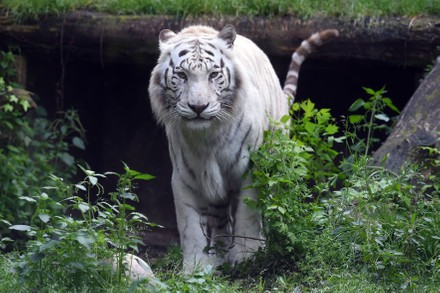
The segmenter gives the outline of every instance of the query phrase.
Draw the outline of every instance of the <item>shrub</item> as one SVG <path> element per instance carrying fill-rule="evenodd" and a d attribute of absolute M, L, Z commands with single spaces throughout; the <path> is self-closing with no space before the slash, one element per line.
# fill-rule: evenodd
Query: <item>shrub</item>
<path fill-rule="evenodd" d="M 368 160 L 358 161 L 354 166 L 358 168 L 348 180 L 347 186 L 333 193 L 333 197 L 326 201 L 329 224 L 332 230 L 334 240 L 350 255 L 350 264 L 354 267 L 365 267 L 379 279 L 388 282 L 392 281 L 404 285 L 412 284 L 417 281 L 420 275 L 439 275 L 440 247 L 440 240 L 438 236 L 440 232 L 440 200 L 438 195 L 425 193 L 423 189 L 426 184 L 424 179 L 414 167 L 408 167 L 399 174 L 394 174 L 382 168 L 372 168 L 368 164 Z"/>
<path fill-rule="evenodd" d="M 11 225 L 9 229 L 24 232 L 29 236 L 26 247 L 14 261 L 16 274 L 24 288 L 39 288 L 45 290 L 54 289 L 72 291 L 92 291 L 121 286 L 126 288 L 131 282 L 127 278 L 124 271 L 123 258 L 128 251 L 139 252 L 137 247 L 143 243 L 133 229 L 145 229 L 154 225 L 143 215 L 134 211 L 133 207 L 127 202 L 139 200 L 133 190 L 133 180 L 149 180 L 153 176 L 135 171 L 125 166 L 125 174 L 110 173 L 100 174 L 90 170 L 82 169 L 86 176 L 82 181 L 75 185 L 67 184 L 59 177 L 51 176 L 52 184 L 44 188 L 45 192 L 29 200 L 33 203 L 35 208 L 30 225 Z M 100 181 L 111 175 L 118 176 L 118 182 L 116 191 L 105 194 Z M 48 193 L 57 193 L 65 199 L 56 202 Z M 52 207 L 56 207 L 70 213 L 61 215 L 57 212 L 53 213 Z M 98 195 L 98 201 L 94 204 L 89 200 L 91 195 Z M 115 262 L 118 268 L 114 273 L 112 267 Z M 78 214 L 77 218 L 69 214 Z"/>
<path fill-rule="evenodd" d="M 368 154 L 375 139 L 374 130 L 390 128 L 385 123 L 390 120 L 385 113 L 386 108 L 398 112 L 391 101 L 383 95 L 384 89 L 377 91 L 365 89 L 371 96 L 369 100 L 357 100 L 349 110 L 355 111 L 362 108 L 366 111 L 362 117 L 357 114 L 351 114 L 343 137 L 336 137 L 337 127 L 328 110 L 317 110 L 310 101 L 295 104 L 292 109 L 297 119 L 281 125 L 277 131 L 267 133 L 265 142 L 261 148 L 252 155 L 254 185 L 259 191 L 258 202 L 248 201 L 249 205 L 258 208 L 263 216 L 264 233 L 267 238 L 265 252 L 268 256 L 260 266 L 278 266 L 278 271 L 295 269 L 298 281 L 307 286 L 315 286 L 331 279 L 332 275 L 349 272 L 362 272 L 363 277 L 392 289 L 413 288 L 427 280 L 438 280 L 440 255 L 440 217 L 439 176 L 431 173 L 429 177 L 421 176 L 417 166 L 407 166 L 397 175 L 381 167 L 372 166 Z M 334 142 L 341 142 L 346 137 L 350 156 L 338 163 Z M 366 135 L 365 139 L 357 137 L 362 131 Z M 438 160 L 431 160 L 432 164 L 438 164 Z M 287 122 L 288 118 L 283 118 L 282 122 Z M 276 262 L 267 260 L 276 258 Z"/>
<path fill-rule="evenodd" d="M 334 142 L 343 142 L 342 138 L 333 136 L 339 131 L 328 109 L 316 109 L 313 103 L 308 100 L 301 103 L 295 103 L 292 108 L 292 119 L 284 117 L 276 130 L 266 133 L 265 142 L 260 149 L 253 153 L 251 158 L 254 165 L 252 171 L 254 186 L 259 192 L 258 203 L 249 204 L 257 207 L 261 210 L 263 217 L 268 250 L 283 255 L 292 255 L 294 260 L 303 258 L 310 244 L 315 238 L 315 234 L 319 232 L 324 208 L 319 203 L 318 198 L 329 191 L 339 173 L 339 169 L 335 163 L 335 159 L 339 153 L 334 148 Z"/>
<path fill-rule="evenodd" d="M 255 165 L 252 174 L 254 181 L 254 187 L 259 190 L 258 202 L 247 201 L 247 204 L 256 207 L 261 210 L 264 221 L 264 233 L 267 239 L 267 246 L 271 253 L 284 255 L 303 251 L 309 235 L 315 230 L 316 226 L 310 219 L 313 213 L 313 207 L 306 202 L 312 197 L 307 187 L 305 178 L 308 174 L 307 163 L 307 158 L 312 150 L 293 141 L 281 129 L 274 132 L 267 132 L 265 138 L 269 143 L 264 144 L 259 150 L 252 155 L 252 159 Z"/>
<path fill-rule="evenodd" d="M 0 235 L 6 236 L 10 235 L 7 226 L 13 223 L 29 224 L 32 213 L 32 207 L 28 199 L 37 196 L 41 193 L 41 187 L 49 182 L 51 174 L 55 174 L 69 180 L 76 171 L 74 158 L 69 152 L 73 146 L 84 150 L 84 130 L 75 111 L 71 110 L 64 113 L 59 113 L 58 118 L 52 121 L 48 119 L 44 109 L 36 106 L 29 92 L 19 89 L 12 81 L 14 59 L 12 53 L 6 53 L 2 52 L 0 65 L 0 165 L 3 166 L 0 170 Z"/>

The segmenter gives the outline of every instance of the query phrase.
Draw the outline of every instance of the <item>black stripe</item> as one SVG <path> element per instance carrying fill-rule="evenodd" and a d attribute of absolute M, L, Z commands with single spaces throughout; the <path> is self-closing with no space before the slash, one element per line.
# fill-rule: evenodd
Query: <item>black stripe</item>
<path fill-rule="evenodd" d="M 242 140 L 240 147 L 236 154 L 235 155 L 236 161 L 237 163 L 240 157 L 241 152 L 242 154 L 242 150 L 244 146 L 246 140 L 249 135 L 252 128 L 252 125 L 250 125 L 243 139 Z"/>
<path fill-rule="evenodd" d="M 228 140 L 228 143 L 232 142 L 235 138 L 238 133 L 239 129 L 240 130 L 242 122 L 243 122 L 244 117 L 244 113 L 242 113 L 240 119 L 237 124 L 232 135 Z"/>
<path fill-rule="evenodd" d="M 173 157 L 176 167 L 176 171 L 179 173 L 180 173 L 179 171 L 178 162 L 177 164 L 177 159 L 174 149 L 173 145 L 170 139 L 169 142 L 170 151 Z"/>
<path fill-rule="evenodd" d="M 220 230 L 221 229 L 225 228 L 229 223 L 230 222 L 228 218 L 225 218 L 224 220 L 219 223 L 216 223 L 216 228 Z"/>
<path fill-rule="evenodd" d="M 196 180 L 196 176 L 194 171 L 190 166 L 188 161 L 183 151 L 184 150 L 181 150 L 181 154 L 184 166 L 185 166 L 188 171 L 188 172 L 194 181 Z"/>
<path fill-rule="evenodd" d="M 217 219 L 225 219 L 225 215 L 219 215 L 209 212 L 203 212 L 199 213 L 203 216 L 210 217 Z"/>
<path fill-rule="evenodd" d="M 180 57 L 186 55 L 189 51 L 185 49 L 181 51 L 180 51 L 178 55 Z"/>
<path fill-rule="evenodd" d="M 195 207 L 192 205 L 186 202 L 183 202 L 185 206 L 192 208 L 192 209 L 198 213 L 199 213 L 199 209 L 196 207 Z"/>
<path fill-rule="evenodd" d="M 209 57 L 205 57 L 202 59 L 199 60 L 201 61 L 205 61 L 206 64 L 206 60 L 212 62 L 214 62 L 214 59 L 212 59 Z"/>
<path fill-rule="evenodd" d="M 241 87 L 241 78 L 239 74 L 237 73 L 239 72 L 235 72 L 235 87 L 236 89 Z"/>
<path fill-rule="evenodd" d="M 227 209 L 229 207 L 229 203 L 227 202 L 223 202 L 221 203 L 209 203 L 209 207 L 211 208 L 218 209 Z"/>
<path fill-rule="evenodd" d="M 180 173 L 179 166 L 176 155 L 174 151 L 173 145 L 172 145 L 171 141 L 169 141 L 169 145 L 171 150 L 172 155 L 174 159 L 176 167 L 176 170 L 174 170 L 178 173 Z M 187 189 L 191 191 L 193 194 L 197 194 L 197 192 L 195 188 L 185 180 L 184 179 L 180 177 L 181 181 Z"/>
<path fill-rule="evenodd" d="M 168 74 L 169 68 L 166 68 L 164 75 L 164 81 L 166 86 L 168 86 Z"/>
<path fill-rule="evenodd" d="M 226 67 L 226 71 L 225 69 L 228 82 L 228 85 L 231 85 L 231 73 L 228 67 Z"/>
<path fill-rule="evenodd" d="M 258 132 L 258 135 L 255 141 L 254 145 L 253 150 L 257 149 L 257 144 L 261 135 L 261 132 Z"/>
<path fill-rule="evenodd" d="M 193 195 L 194 196 L 196 196 L 198 193 L 194 187 L 189 184 L 186 180 L 181 179 L 181 180 L 184 185 Z"/>

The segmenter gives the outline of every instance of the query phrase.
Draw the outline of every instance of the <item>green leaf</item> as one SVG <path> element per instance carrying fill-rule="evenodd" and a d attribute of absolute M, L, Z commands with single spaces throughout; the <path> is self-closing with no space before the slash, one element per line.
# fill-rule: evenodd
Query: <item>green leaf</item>
<path fill-rule="evenodd" d="M 398 113 L 400 113 L 400 110 L 395 106 L 390 98 L 383 98 L 383 103 L 389 108 L 394 111 Z"/>
<path fill-rule="evenodd" d="M 298 111 L 300 108 L 300 107 L 299 103 L 294 103 L 292 106 L 292 110 L 294 111 Z"/>
<path fill-rule="evenodd" d="M 283 123 L 287 123 L 291 118 L 290 115 L 285 115 L 279 120 Z"/>
<path fill-rule="evenodd" d="M 78 207 L 81 211 L 83 213 L 87 212 L 90 208 L 90 206 L 86 203 L 82 202 L 78 204 Z"/>
<path fill-rule="evenodd" d="M 32 230 L 31 226 L 27 225 L 13 225 L 9 227 L 10 230 L 25 231 L 30 231 Z"/>
<path fill-rule="evenodd" d="M 14 240 L 12 238 L 8 237 L 3 237 L 1 240 L 0 238 L 1 242 L 14 242 Z"/>
<path fill-rule="evenodd" d="M 284 215 L 286 211 L 285 208 L 284 208 L 280 206 L 278 206 L 278 211 L 282 214 Z"/>
<path fill-rule="evenodd" d="M 72 144 L 76 147 L 80 149 L 85 150 L 85 144 L 83 140 L 79 137 L 74 137 L 72 140 Z"/>
<path fill-rule="evenodd" d="M 14 108 L 13 107 L 11 104 L 6 104 L 3 106 L 3 110 L 6 112 L 12 112 Z"/>
<path fill-rule="evenodd" d="M 35 199 L 27 196 L 20 196 L 19 199 L 26 200 L 24 201 L 31 202 L 37 202 Z"/>
<path fill-rule="evenodd" d="M 361 122 L 363 119 L 363 115 L 349 115 L 349 122 L 353 124 L 354 124 Z"/>
<path fill-rule="evenodd" d="M 20 102 L 20 104 L 25 112 L 27 112 L 31 105 L 30 105 L 29 101 L 25 99 L 21 99 Z"/>
<path fill-rule="evenodd" d="M 346 136 L 340 136 L 342 137 L 337 137 L 333 138 L 334 141 L 338 143 L 341 143 L 345 141 L 346 140 Z"/>
<path fill-rule="evenodd" d="M 365 102 L 365 104 L 363 106 L 365 110 L 371 110 L 372 108 L 372 103 L 370 102 Z"/>
<path fill-rule="evenodd" d="M 14 128 L 13 124 L 8 121 L 3 121 L 3 122 L 6 126 L 7 128 L 12 129 Z"/>
<path fill-rule="evenodd" d="M 75 162 L 75 161 L 74 157 L 67 153 L 62 153 L 57 156 L 68 166 L 72 166 Z"/>
<path fill-rule="evenodd" d="M 118 205 L 119 209 L 124 209 L 132 211 L 136 209 L 132 206 L 128 204 L 120 204 Z"/>
<path fill-rule="evenodd" d="M 368 94 L 372 96 L 374 96 L 376 93 L 373 89 L 365 87 L 363 87 L 364 91 Z"/>
<path fill-rule="evenodd" d="M 86 187 L 80 184 L 75 184 L 74 186 L 78 189 L 84 191 L 88 190 L 86 188 Z"/>
<path fill-rule="evenodd" d="M 129 168 L 129 166 L 124 162 L 123 161 L 124 169 L 124 170 L 128 176 L 134 179 L 141 180 L 150 180 L 155 178 L 155 176 L 146 173 L 142 173 L 138 171 Z"/>
<path fill-rule="evenodd" d="M 313 134 L 316 128 L 316 124 L 315 124 L 311 122 L 305 122 L 304 125 L 304 127 L 307 131 L 308 132 L 311 134 Z"/>
<path fill-rule="evenodd" d="M 1 223 L 11 226 L 12 224 L 8 221 L 4 219 L 0 219 L 0 223 Z"/>
<path fill-rule="evenodd" d="M 95 172 L 92 170 L 85 169 L 85 168 L 80 165 L 77 166 L 88 176 L 95 175 Z"/>
<path fill-rule="evenodd" d="M 323 124 L 327 124 L 331 118 L 330 109 L 322 109 L 317 113 L 316 117 L 317 115 L 318 124 L 323 125 Z"/>
<path fill-rule="evenodd" d="M 365 101 L 364 100 L 359 98 L 360 99 L 358 99 L 349 107 L 348 111 L 353 112 L 354 112 L 361 108 L 365 103 Z"/>
<path fill-rule="evenodd" d="M 136 194 L 132 193 L 123 193 L 119 195 L 122 198 L 133 200 L 136 200 L 137 198 Z"/>
<path fill-rule="evenodd" d="M 12 145 L 7 145 L 8 150 L 17 154 L 21 154 L 22 150 Z"/>
<path fill-rule="evenodd" d="M 315 107 L 315 104 L 309 100 L 307 100 L 301 104 L 301 108 L 303 109 L 305 113 L 304 116 L 307 117 L 313 116 L 313 111 Z"/>
<path fill-rule="evenodd" d="M 390 119 L 386 114 L 380 113 L 382 114 L 378 114 L 374 115 L 375 118 L 382 121 L 388 122 Z"/>
<path fill-rule="evenodd" d="M 44 251 L 53 247 L 60 242 L 56 240 L 51 240 L 49 241 L 48 242 L 44 244 L 39 247 L 39 252 L 44 252 Z"/>
<path fill-rule="evenodd" d="M 62 134 L 66 134 L 68 130 L 68 127 L 66 125 L 62 125 L 60 128 L 60 130 Z"/>
<path fill-rule="evenodd" d="M 42 222 L 46 223 L 49 222 L 49 221 L 51 217 L 50 215 L 46 214 L 39 214 L 38 216 Z"/>
<path fill-rule="evenodd" d="M 132 214 L 131 212 L 132 219 L 139 221 L 143 221 L 148 222 L 148 218 L 144 215 L 142 213 L 134 212 Z"/>
<path fill-rule="evenodd" d="M 257 209 L 258 205 L 257 201 L 252 199 L 248 197 L 245 197 L 247 198 L 243 198 L 245 199 L 243 200 L 245 204 L 249 207 L 253 209 Z"/>
<path fill-rule="evenodd" d="M 15 103 L 19 102 L 18 101 L 18 98 L 14 95 L 10 95 L 9 97 L 9 101 Z"/>
<path fill-rule="evenodd" d="M 326 127 L 325 132 L 326 134 L 330 135 L 334 134 L 338 131 L 338 127 L 336 125 L 330 124 Z"/>
<path fill-rule="evenodd" d="M 88 249 L 90 249 L 92 244 L 94 243 L 94 239 L 85 231 L 79 231 L 77 236 L 76 238 L 78 242 Z"/>
<path fill-rule="evenodd" d="M 92 185 L 96 185 L 98 181 L 97 177 L 93 176 L 88 176 L 88 178 L 90 182 Z"/>
<path fill-rule="evenodd" d="M 134 179 L 141 180 L 145 180 L 147 181 L 155 178 L 155 176 L 145 173 L 140 173 L 142 174 L 139 174 L 135 176 L 134 175 Z"/>

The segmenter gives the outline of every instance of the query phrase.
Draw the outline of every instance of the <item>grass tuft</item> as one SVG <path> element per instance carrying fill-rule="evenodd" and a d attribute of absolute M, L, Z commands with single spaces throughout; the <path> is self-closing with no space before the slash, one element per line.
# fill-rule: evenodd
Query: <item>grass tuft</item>
<path fill-rule="evenodd" d="M 420 14 L 436 15 L 440 13 L 440 1 L 434 0 L 402 0 L 398 1 L 392 0 L 368 0 L 364 1 L 352 0 L 311 0 L 307 1 L 301 0 L 275 0 L 271 1 L 261 0 L 252 0 L 232 1 L 220 0 L 216 1 L 206 0 L 102 0 L 95 1 L 87 0 L 61 0 L 57 1 L 49 0 L 3 0 L 0 8 L 14 15 L 18 20 L 35 19 L 49 15 L 60 15 L 67 12 L 77 10 L 88 10 L 123 15 L 170 15 L 182 17 L 190 16 L 211 15 L 277 16 L 282 15 L 292 15 L 306 18 L 316 16 L 338 16 L 351 17 L 374 16 L 414 16 Z"/>

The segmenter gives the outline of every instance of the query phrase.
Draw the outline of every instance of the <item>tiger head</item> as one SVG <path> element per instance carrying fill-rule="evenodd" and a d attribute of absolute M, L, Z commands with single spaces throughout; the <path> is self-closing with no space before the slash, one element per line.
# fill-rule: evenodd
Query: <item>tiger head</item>
<path fill-rule="evenodd" d="M 153 111 L 158 121 L 163 124 L 171 124 L 176 127 L 184 126 L 192 130 L 209 129 L 213 124 L 229 121 L 232 115 L 232 111 L 237 89 L 239 85 L 239 76 L 235 69 L 233 58 L 233 44 L 236 37 L 235 28 L 231 25 L 227 25 L 219 32 L 206 26 L 193 26 L 185 29 L 177 34 L 168 29 L 162 30 L 159 36 L 160 49 L 161 53 L 158 64 L 153 71 L 150 83 L 150 98 Z"/>

